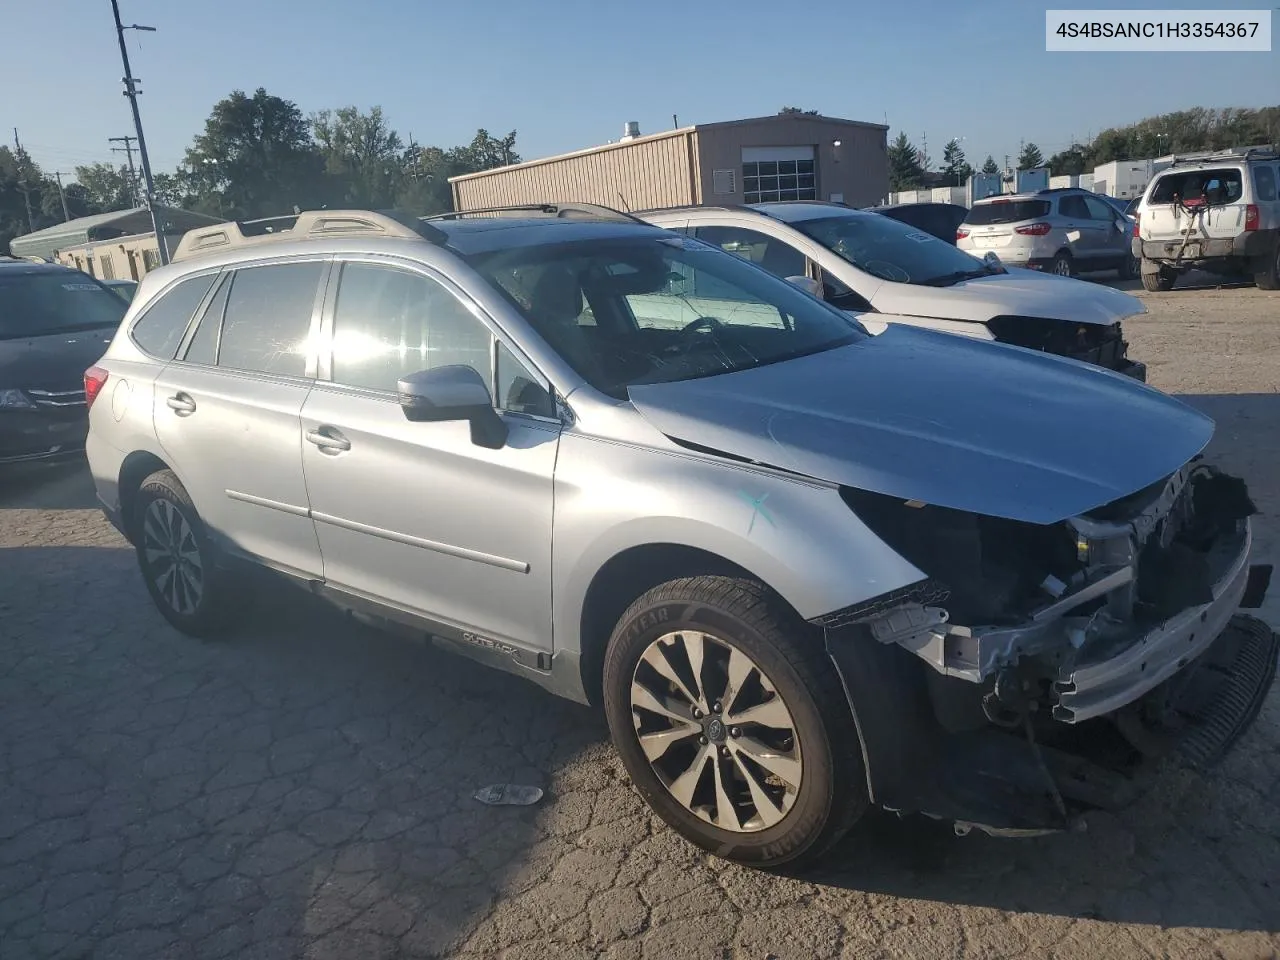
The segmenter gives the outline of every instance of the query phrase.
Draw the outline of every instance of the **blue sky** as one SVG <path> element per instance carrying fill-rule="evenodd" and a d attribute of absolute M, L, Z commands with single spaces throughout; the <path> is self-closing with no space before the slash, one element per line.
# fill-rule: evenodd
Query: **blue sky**
<path fill-rule="evenodd" d="M 526 159 L 577 149 L 619 137 L 625 120 L 637 120 L 643 133 L 670 127 L 674 113 L 682 125 L 768 114 L 792 104 L 833 116 L 886 122 L 927 145 L 936 160 L 946 139 L 959 136 L 972 162 L 1016 153 L 1021 138 L 1037 142 L 1047 156 L 1074 138 L 1161 112 L 1193 106 L 1260 106 L 1280 102 L 1280 52 L 1240 54 L 1051 54 L 1044 51 L 1044 9 L 1074 6 L 1030 0 L 858 0 L 791 2 L 756 0 L 642 0 L 625 4 L 600 0 L 467 0 L 443 4 L 434 0 L 121 0 L 123 20 L 156 26 L 158 33 L 127 33 L 134 72 L 144 80 L 141 107 L 154 169 L 172 170 L 216 101 L 233 90 L 258 88 L 294 101 L 307 113 L 328 107 L 381 105 L 395 128 L 424 142 L 447 146 L 468 141 L 478 126 L 497 134 L 518 129 L 518 149 Z M 61 0 L 56 30 L 43 3 L 4 4 L 6 93 L 0 113 L 4 128 L 18 127 L 25 146 L 46 169 L 70 172 L 75 165 L 113 158 L 106 138 L 133 133 L 108 0 Z M 1268 7 L 1257 0 L 1165 0 L 1155 3 L 1115 1 L 1094 6 L 1143 8 Z"/>

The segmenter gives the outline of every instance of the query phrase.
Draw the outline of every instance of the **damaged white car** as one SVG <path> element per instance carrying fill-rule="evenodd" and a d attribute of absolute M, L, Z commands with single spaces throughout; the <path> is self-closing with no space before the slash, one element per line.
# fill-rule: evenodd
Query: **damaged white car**
<path fill-rule="evenodd" d="M 1249 566 L 1251 503 L 1243 484 L 1198 459 L 1214 428 L 1209 418 L 1127 376 L 1053 355 L 898 325 L 874 337 L 847 314 L 723 250 L 602 210 L 548 207 L 426 222 L 360 211 L 313 211 L 265 233 L 228 223 L 188 234 L 172 266 L 149 273 L 106 355 L 86 375 L 90 463 L 104 511 L 134 544 L 150 597 L 175 628 L 201 636 L 225 627 L 244 607 L 231 570 L 267 568 L 353 612 L 524 676 L 561 695 L 604 706 L 614 741 L 641 795 L 683 836 L 720 856 L 765 867 L 820 856 L 873 804 L 1006 834 L 1067 829 L 1084 809 L 1125 802 L 1153 761 L 1175 753 L 1200 764 L 1215 761 L 1251 723 L 1274 677 L 1278 638 L 1237 609 L 1260 604 L 1270 569 Z"/>

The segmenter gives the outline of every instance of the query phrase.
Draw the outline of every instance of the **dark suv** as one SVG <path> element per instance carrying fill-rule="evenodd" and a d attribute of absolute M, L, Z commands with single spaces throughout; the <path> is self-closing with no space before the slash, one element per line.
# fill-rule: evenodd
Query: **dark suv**
<path fill-rule="evenodd" d="M 83 371 L 102 355 L 129 305 L 92 277 L 66 267 L 0 257 L 0 464 L 32 460 L 54 459 L 82 452 L 87 423 Z"/>

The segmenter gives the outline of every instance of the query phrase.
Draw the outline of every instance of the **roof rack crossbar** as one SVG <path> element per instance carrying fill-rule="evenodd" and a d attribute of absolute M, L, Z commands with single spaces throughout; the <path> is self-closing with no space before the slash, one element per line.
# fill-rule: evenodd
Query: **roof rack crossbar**
<path fill-rule="evenodd" d="M 1243 159 L 1247 161 L 1254 159 L 1274 159 L 1280 156 L 1280 145 L 1256 145 L 1248 147 L 1230 148 L 1219 150 L 1200 151 L 1179 155 L 1174 153 L 1170 161 L 1170 167 L 1182 164 L 1208 162 L 1232 159 Z"/>
<path fill-rule="evenodd" d="M 582 202 L 558 202 L 551 203 L 538 203 L 518 205 L 485 207 L 459 211 L 452 211 L 421 218 L 426 221 L 439 220 L 455 220 L 476 216 L 489 216 L 542 214 L 549 217 L 560 218 L 567 218 L 575 215 L 630 222 L 643 222 L 636 216 L 606 206 Z"/>
<path fill-rule="evenodd" d="M 339 210 L 314 210 L 291 215 L 246 221 L 232 221 L 189 230 L 183 237 L 171 259 L 175 262 L 202 254 L 292 240 L 325 239 L 339 237 L 366 236 L 425 240 L 442 246 L 448 239 L 443 232 L 418 218 L 395 211 Z"/>

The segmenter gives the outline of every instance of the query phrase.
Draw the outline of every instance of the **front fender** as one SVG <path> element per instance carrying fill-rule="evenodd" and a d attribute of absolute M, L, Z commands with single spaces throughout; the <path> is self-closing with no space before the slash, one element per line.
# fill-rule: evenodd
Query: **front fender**
<path fill-rule="evenodd" d="M 835 486 L 702 454 L 612 442 L 566 432 L 562 439 L 556 470 L 553 563 L 553 607 L 555 648 L 576 653 L 581 651 L 580 627 L 585 597 L 595 575 L 610 559 L 634 547 L 669 544 L 695 548 L 718 556 L 746 570 L 776 591 L 804 618 L 811 619 L 922 580 L 925 575 L 877 538 L 843 502 Z"/>

